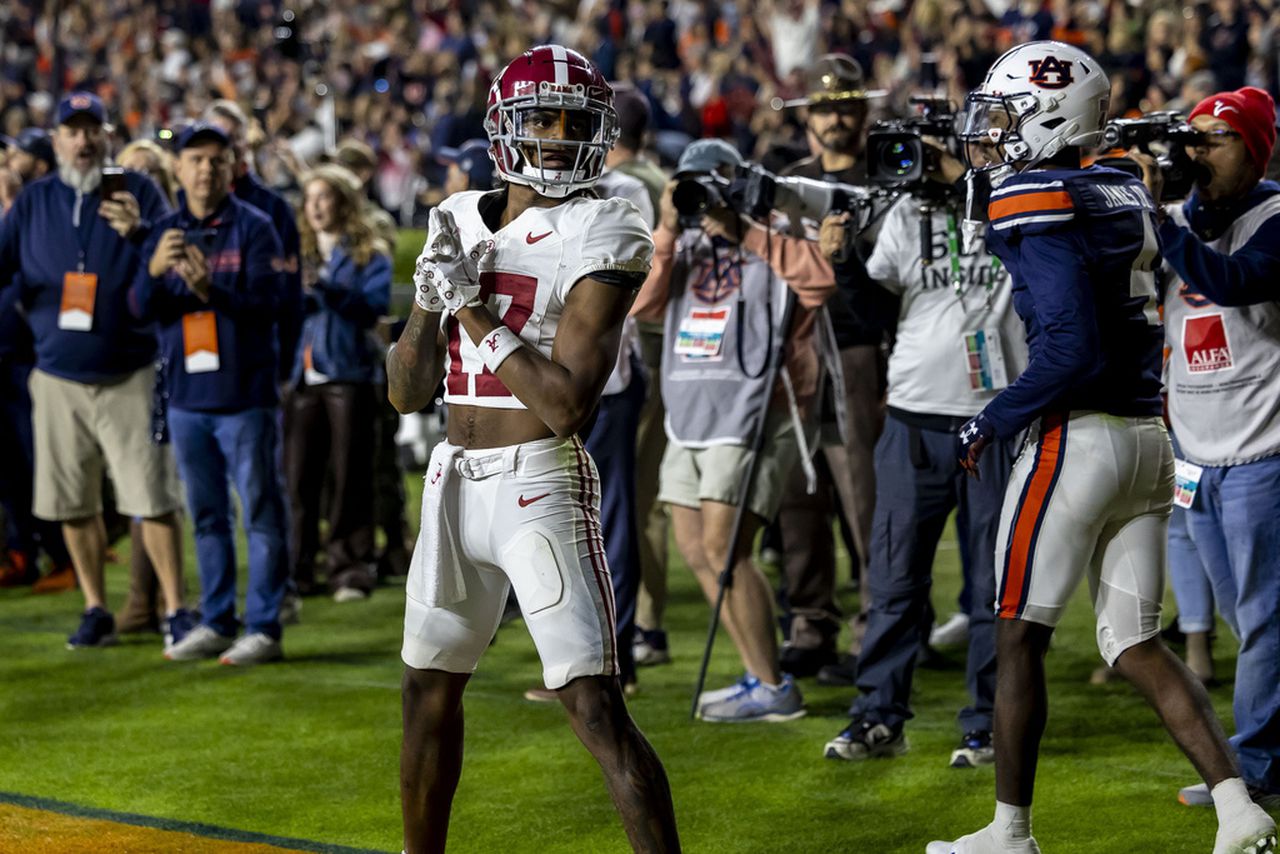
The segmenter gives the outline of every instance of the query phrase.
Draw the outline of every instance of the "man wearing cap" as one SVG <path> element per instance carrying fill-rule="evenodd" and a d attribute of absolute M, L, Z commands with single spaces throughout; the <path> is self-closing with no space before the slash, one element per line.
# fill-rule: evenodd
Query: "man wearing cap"
<path fill-rule="evenodd" d="M 818 489 L 809 494 L 804 477 L 792 476 L 778 517 L 782 534 L 787 594 L 792 613 L 791 630 L 783 655 L 784 667 L 797 675 L 812 675 L 835 660 L 841 613 L 835 599 L 835 555 L 831 521 L 833 512 L 841 512 L 852 536 L 855 577 L 860 579 L 862 621 L 869 606 L 867 568 L 875 488 L 873 450 L 881 428 L 880 401 L 885 369 L 880 349 L 897 313 L 896 298 L 878 287 L 862 287 L 857 305 L 847 296 L 854 284 L 867 281 L 862 259 L 869 253 L 870 240 L 850 252 L 849 260 L 834 263 L 838 291 L 824 308 L 833 336 L 821 338 L 830 367 L 831 393 L 842 398 L 844 421 L 843 441 L 831 436 L 815 459 L 820 476 Z M 859 185 L 866 183 L 866 165 L 861 159 L 869 99 L 883 96 L 883 91 L 866 91 L 862 69 L 854 59 L 838 53 L 819 57 L 807 74 L 807 95 L 783 106 L 807 108 L 806 128 L 820 150 L 785 171 L 787 175 Z M 829 216 L 823 231 L 838 233 L 845 226 L 843 220 Z"/>
<path fill-rule="evenodd" d="M 143 518 L 144 544 L 157 568 L 167 609 L 166 643 L 183 636 L 190 623 L 182 604 L 181 534 L 176 512 L 180 502 L 172 454 L 152 439 L 155 341 L 149 331 L 128 314 L 127 290 L 141 262 L 139 246 L 168 209 L 157 187 L 144 176 L 124 171 L 123 186 L 108 201 L 100 193 L 107 150 L 106 112 L 101 100 L 91 93 L 74 92 L 59 103 L 53 141 L 58 171 L 28 186 L 0 227 L 0 289 L 15 285 L 20 277 L 21 299 L 35 337 L 37 364 L 30 380 L 36 460 L 33 507 L 36 517 L 59 521 L 87 604 L 79 629 L 68 640 L 70 648 L 101 647 L 115 642 L 115 621 L 106 606 L 103 573 L 107 545 L 101 498 L 103 466 L 111 473 L 120 513 Z"/>
<path fill-rule="evenodd" d="M 488 154 L 489 144 L 488 139 L 471 139 L 456 148 L 441 148 L 437 154 L 437 160 L 447 167 L 446 179 L 443 191 L 445 196 L 468 190 L 488 191 L 493 188 L 493 166 Z"/>
<path fill-rule="evenodd" d="M 175 173 L 183 192 L 181 209 L 159 220 L 142 250 L 148 264 L 138 272 L 130 304 L 140 319 L 156 322 L 168 396 L 168 419 L 194 525 L 202 594 L 201 623 L 165 653 L 171 661 L 219 657 L 224 665 L 248 665 L 281 658 L 279 610 L 288 573 L 284 501 L 277 459 L 278 432 L 277 349 L 273 332 L 285 295 L 279 264 L 280 242 L 265 215 L 229 194 L 233 161 L 230 139 L 217 125 L 198 123 L 179 136 Z M 236 483 L 248 538 L 249 583 L 244 611 L 247 633 L 236 641 L 236 563 L 228 479 Z"/>
<path fill-rule="evenodd" d="M 27 128 L 14 138 L 6 140 L 8 147 L 6 166 L 14 171 L 25 185 L 55 170 L 57 166 L 52 142 L 48 133 L 40 128 Z"/>
<path fill-rule="evenodd" d="M 1166 386 L 1177 455 L 1176 502 L 1185 509 L 1187 533 L 1207 573 L 1221 613 L 1240 641 L 1233 702 L 1236 733 L 1231 739 L 1252 797 L 1266 808 L 1280 807 L 1280 572 L 1280 371 L 1280 305 L 1276 301 L 1280 269 L 1280 184 L 1261 179 L 1276 139 L 1274 102 L 1265 91 L 1250 87 L 1208 96 L 1191 112 L 1191 125 L 1205 135 L 1202 143 L 1187 149 L 1200 170 L 1195 189 L 1183 205 L 1167 205 L 1160 213 L 1159 237 L 1165 262 L 1174 274 L 1163 299 L 1167 341 Z M 1179 799 L 1190 805 L 1211 805 L 1214 800 L 1204 784 L 1183 788 Z M 1154 198 L 1159 198 L 1161 175 L 1149 158 L 1137 155 Z"/>
<path fill-rule="evenodd" d="M 799 458 L 794 412 L 813 403 L 818 372 L 812 312 L 835 290 L 833 271 L 814 241 L 773 234 L 724 205 L 708 210 L 697 223 L 682 224 L 673 202 L 674 180 L 662 197 L 653 266 L 631 312 L 637 319 L 664 320 L 666 331 L 661 380 L 669 442 L 661 466 L 659 500 L 669 504 L 676 545 L 710 601 L 716 598 L 718 577 L 732 554 L 735 575 L 724 601 L 724 622 L 745 666 L 745 675 L 732 686 L 706 692 L 697 700 L 700 719 L 719 722 L 791 720 L 806 713 L 799 690 L 779 666 L 770 584 L 750 557 L 756 531 L 776 516 L 784 482 Z M 706 139 L 691 143 L 679 160 L 677 178 L 726 176 L 743 163 L 738 151 L 722 140 Z M 785 368 L 789 381 L 770 389 L 763 368 L 780 331 L 787 287 L 799 296 Z M 746 495 L 739 495 L 758 414 L 767 408 L 768 416 L 759 427 L 766 432 L 759 463 Z M 738 542 L 730 542 L 737 506 L 747 508 Z M 796 407 L 787 405 L 793 391 Z"/>

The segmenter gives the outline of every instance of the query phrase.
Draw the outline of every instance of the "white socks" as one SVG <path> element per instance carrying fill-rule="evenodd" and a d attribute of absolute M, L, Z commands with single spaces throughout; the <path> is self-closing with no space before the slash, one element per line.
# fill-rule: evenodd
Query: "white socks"
<path fill-rule="evenodd" d="M 1024 842 L 1030 838 L 1031 814 L 1031 806 L 1016 806 L 997 801 L 994 819 L 992 825 L 992 829 L 1005 844 Z"/>
<path fill-rule="evenodd" d="M 1242 778 L 1237 777 L 1225 780 L 1213 787 L 1211 791 L 1219 824 L 1226 825 L 1249 809 L 1253 803 L 1246 786 Z"/>

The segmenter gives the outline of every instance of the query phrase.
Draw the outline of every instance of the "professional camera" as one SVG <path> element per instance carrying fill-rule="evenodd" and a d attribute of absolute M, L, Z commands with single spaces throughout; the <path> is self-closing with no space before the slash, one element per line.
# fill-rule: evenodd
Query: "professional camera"
<path fill-rule="evenodd" d="M 673 191 L 672 202 L 678 214 L 681 228 L 698 227 L 703 214 L 710 210 L 727 207 L 758 221 L 767 223 L 772 212 L 776 210 L 786 214 L 795 221 L 804 220 L 819 222 L 829 214 L 847 212 L 862 214 L 869 211 L 874 198 L 882 194 L 869 188 L 799 177 L 779 177 L 754 164 L 739 167 L 732 180 L 711 174 L 690 175 L 679 180 Z"/>
<path fill-rule="evenodd" d="M 912 97 L 910 103 L 921 110 L 920 115 L 904 119 L 878 122 L 868 133 L 866 158 L 868 178 L 874 185 L 917 194 L 945 194 L 951 188 L 930 178 L 941 166 L 941 154 L 938 149 L 924 142 L 924 137 L 933 137 L 944 140 L 955 136 L 955 112 L 947 98 Z"/>
<path fill-rule="evenodd" d="M 1173 111 L 1152 112 L 1135 119 L 1117 119 L 1108 123 L 1103 129 L 1102 144 L 1104 149 L 1128 149 L 1134 147 L 1155 157 L 1163 176 L 1162 198 L 1156 201 L 1183 199 L 1189 194 L 1202 170 L 1186 153 L 1186 147 L 1203 144 L 1205 135 L 1189 125 L 1181 114 Z M 1099 164 L 1135 171 L 1133 161 L 1128 158 L 1113 157 L 1097 160 Z"/>

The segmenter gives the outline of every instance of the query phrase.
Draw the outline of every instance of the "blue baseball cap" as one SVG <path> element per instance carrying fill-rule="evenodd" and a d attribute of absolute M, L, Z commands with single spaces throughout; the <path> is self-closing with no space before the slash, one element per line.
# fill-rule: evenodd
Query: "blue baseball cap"
<path fill-rule="evenodd" d="M 176 139 L 174 150 L 178 152 L 197 144 L 208 142 L 216 142 L 225 148 L 230 146 L 230 139 L 222 128 L 212 123 L 198 122 L 183 129 Z"/>
<path fill-rule="evenodd" d="M 696 140 L 688 145 L 681 154 L 676 169 L 676 176 L 685 173 L 711 173 L 723 165 L 741 166 L 745 163 L 738 150 L 731 144 L 721 139 L 711 138 Z"/>
<path fill-rule="evenodd" d="M 461 170 L 468 175 L 471 190 L 491 190 L 494 183 L 494 168 L 489 154 L 490 143 L 485 139 L 471 139 L 456 148 L 441 148 L 436 155 L 437 161 L 446 165 L 456 163 Z"/>
<path fill-rule="evenodd" d="M 88 115 L 100 124 L 105 124 L 107 120 L 106 109 L 101 99 L 93 93 L 84 91 L 77 91 L 69 94 L 62 99 L 57 108 L 57 121 L 59 125 L 65 124 L 74 117 L 80 115 Z"/>

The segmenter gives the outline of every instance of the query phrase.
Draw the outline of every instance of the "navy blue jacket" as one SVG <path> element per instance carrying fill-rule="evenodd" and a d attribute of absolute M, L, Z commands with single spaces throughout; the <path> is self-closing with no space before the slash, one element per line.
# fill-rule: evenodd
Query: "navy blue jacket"
<path fill-rule="evenodd" d="M 1241 248 L 1230 254 L 1215 251 L 1201 242 L 1216 240 L 1229 225 L 1257 205 L 1280 192 L 1280 185 L 1273 181 L 1261 181 L 1244 198 L 1224 206 L 1209 206 L 1200 200 L 1198 191 L 1194 191 L 1182 207 L 1190 228 L 1182 227 L 1170 220 L 1161 225 L 1159 232 L 1164 258 L 1183 281 L 1191 285 L 1195 291 L 1221 306 L 1243 306 L 1276 300 L 1280 295 L 1280 217 L 1272 217 L 1264 222 Z"/>
<path fill-rule="evenodd" d="M 1163 331 L 1158 321 L 1153 269 L 1160 263 L 1153 202 L 1143 183 L 1124 172 L 1096 168 L 1037 170 L 1012 176 L 992 194 L 986 247 L 1003 262 L 1012 275 L 1013 306 L 1026 325 L 1029 356 L 1027 369 L 983 411 L 1000 438 L 1012 437 L 1045 413 L 1072 410 L 1098 410 L 1120 416 L 1158 415 L 1161 411 L 1160 382 Z"/>
<path fill-rule="evenodd" d="M 342 246 L 338 246 L 322 269 L 311 291 L 304 298 L 306 317 L 303 324 L 300 344 L 292 367 L 291 384 L 296 386 L 303 378 L 306 356 L 309 350 L 312 368 L 335 382 L 372 383 L 382 379 L 382 357 L 369 332 L 389 307 L 392 270 L 390 260 L 383 254 L 374 254 L 365 266 L 359 268 Z"/>
<path fill-rule="evenodd" d="M 26 186 L 0 224 L 0 290 L 18 287 L 36 341 L 37 367 L 50 374 L 81 383 L 112 382 L 152 362 L 157 348 L 153 331 L 129 313 L 127 292 L 145 262 L 139 247 L 150 233 L 154 222 L 169 213 L 169 207 L 158 187 L 147 176 L 126 170 L 126 188 L 138 201 L 143 221 L 128 240 L 119 236 L 98 212 L 99 192 L 80 197 L 54 173 Z M 91 331 L 59 330 L 58 321 L 65 273 L 77 271 L 82 258 L 84 271 L 98 275 Z"/>
<path fill-rule="evenodd" d="M 264 184 L 250 171 L 234 182 L 234 193 L 237 198 L 263 212 L 274 226 L 283 250 L 284 276 L 285 289 L 281 301 L 278 328 L 280 347 L 279 379 L 283 381 L 290 371 L 297 348 L 303 316 L 300 262 L 300 237 L 294 212 L 284 198 Z"/>
<path fill-rule="evenodd" d="M 265 215 L 229 196 L 211 216 L 199 221 L 185 208 L 157 222 L 142 251 L 149 262 L 165 229 L 217 229 L 207 260 L 210 268 L 210 297 L 207 303 L 197 298 L 174 271 L 158 278 L 150 276 L 146 264 L 141 267 L 131 294 L 132 309 L 140 318 L 156 322 L 170 405 L 178 409 L 209 412 L 233 412 L 278 404 L 276 379 L 278 359 L 275 328 L 284 290 L 278 237 Z M 220 366 L 217 371 L 190 374 L 186 372 L 183 334 L 183 317 L 190 312 L 215 311 Z"/>

